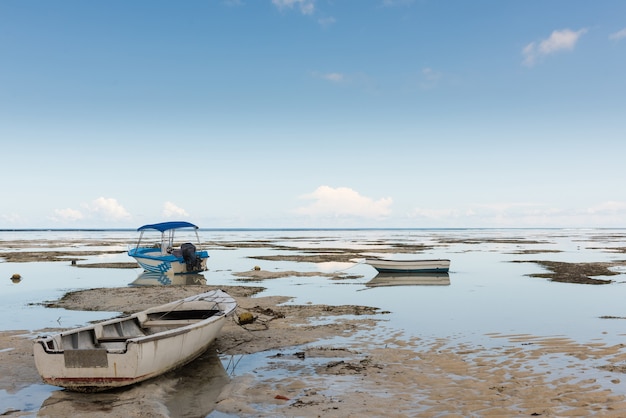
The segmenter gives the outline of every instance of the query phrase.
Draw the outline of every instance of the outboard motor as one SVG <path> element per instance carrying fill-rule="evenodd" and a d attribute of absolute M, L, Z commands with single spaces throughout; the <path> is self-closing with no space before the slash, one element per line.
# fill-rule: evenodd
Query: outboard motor
<path fill-rule="evenodd" d="M 185 243 L 181 245 L 181 250 L 183 258 L 186 264 L 187 272 L 191 272 L 195 270 L 197 265 L 197 261 L 199 261 L 196 256 L 196 247 L 191 243 Z"/>

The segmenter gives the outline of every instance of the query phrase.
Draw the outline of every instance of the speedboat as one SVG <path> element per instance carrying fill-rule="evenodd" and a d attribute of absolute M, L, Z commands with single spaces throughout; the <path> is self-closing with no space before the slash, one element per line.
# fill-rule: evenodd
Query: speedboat
<path fill-rule="evenodd" d="M 128 250 L 128 255 L 134 258 L 145 271 L 169 275 L 173 274 L 196 273 L 207 270 L 206 266 L 209 255 L 207 251 L 199 249 L 200 243 L 197 225 L 184 221 L 173 221 L 144 225 L 137 229 L 140 235 L 136 245 Z M 196 244 L 178 238 L 182 235 L 188 239 L 190 234 L 195 236 L 194 240 Z"/>

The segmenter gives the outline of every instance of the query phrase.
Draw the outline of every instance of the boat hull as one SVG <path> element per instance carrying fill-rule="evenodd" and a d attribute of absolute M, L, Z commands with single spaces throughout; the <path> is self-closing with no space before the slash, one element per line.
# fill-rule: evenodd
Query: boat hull
<path fill-rule="evenodd" d="M 140 248 L 134 248 L 128 251 L 128 255 L 134 258 L 141 267 L 147 272 L 163 274 L 175 274 L 196 273 L 207 270 L 207 260 L 209 256 L 207 251 L 200 251 L 196 252 L 196 257 L 199 262 L 194 267 L 190 269 L 182 256 L 177 256 L 173 254 L 162 254 L 161 249 L 147 248 L 138 247 Z"/>
<path fill-rule="evenodd" d="M 399 260 L 377 259 L 366 259 L 365 262 L 373 267 L 380 273 L 448 273 L 451 260 L 445 259 L 417 260 Z"/>
<path fill-rule="evenodd" d="M 219 334 L 227 318 L 234 312 L 237 303 L 224 292 L 217 290 L 154 308 L 123 318 L 118 318 L 49 336 L 40 337 L 35 340 L 34 353 L 36 367 L 44 382 L 79 392 L 96 392 L 134 384 L 152 378 L 188 363 L 202 354 Z M 159 319 L 169 315 L 175 317 L 182 317 L 184 313 L 185 319 Z M 207 319 L 191 318 L 197 314 L 202 316 L 211 315 Z"/>

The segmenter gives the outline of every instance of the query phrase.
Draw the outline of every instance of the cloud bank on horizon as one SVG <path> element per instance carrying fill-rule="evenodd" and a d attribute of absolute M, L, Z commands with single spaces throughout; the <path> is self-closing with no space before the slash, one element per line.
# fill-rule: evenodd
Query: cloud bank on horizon
<path fill-rule="evenodd" d="M 415 207 L 410 212 L 395 218 L 400 219 L 405 218 L 407 222 L 400 224 L 387 224 L 387 227 L 447 227 L 451 228 L 482 227 L 487 224 L 491 227 L 511 228 L 516 227 L 568 227 L 572 225 L 593 225 L 597 227 L 614 227 L 621 224 L 626 210 L 626 202 L 607 201 L 594 206 L 580 209 L 563 209 L 551 207 L 538 203 L 507 203 L 483 205 L 479 204 L 462 208 L 449 208 Z M 272 227 L 309 227 L 313 225 L 320 227 L 370 227 L 377 225 L 376 221 L 387 219 L 393 215 L 393 199 L 389 197 L 376 199 L 363 196 L 356 191 L 346 187 L 319 186 L 315 191 L 297 197 L 310 202 L 293 210 L 294 219 L 288 219 L 289 214 L 285 215 L 285 224 Z M 68 226 L 80 221 L 90 225 L 119 225 L 130 226 L 127 221 L 135 219 L 115 198 L 100 197 L 81 205 L 81 209 L 64 208 L 56 210 L 54 216 L 50 218 L 52 225 Z M 163 203 L 159 220 L 187 220 L 194 221 L 186 210 L 168 201 Z M 207 224 L 202 226 L 208 228 L 221 226 Z M 255 227 L 250 224 L 240 227 Z"/>

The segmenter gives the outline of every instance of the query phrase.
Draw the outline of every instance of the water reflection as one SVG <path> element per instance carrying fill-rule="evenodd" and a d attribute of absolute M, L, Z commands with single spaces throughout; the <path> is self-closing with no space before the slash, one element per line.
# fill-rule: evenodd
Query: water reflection
<path fill-rule="evenodd" d="M 214 349 L 209 349 L 205 354 L 191 364 L 173 373 L 172 379 L 176 379 L 176 384 L 164 401 L 172 417 L 199 417 L 208 415 L 213 409 L 223 388 L 230 380 L 221 360 Z"/>
<path fill-rule="evenodd" d="M 450 285 L 449 273 L 380 273 L 364 285 L 368 287 L 399 286 L 432 285 Z"/>
<path fill-rule="evenodd" d="M 39 416 L 67 416 L 68 411 L 82 411 L 85 416 L 89 414 L 109 413 L 114 409 L 124 409 L 126 404 L 130 409 L 126 412 L 132 412 L 138 402 L 147 405 L 155 405 L 155 411 L 145 410 L 146 417 L 162 411 L 158 405 L 166 407 L 169 411 L 168 416 L 177 417 L 200 417 L 207 416 L 213 409 L 220 393 L 229 380 L 227 373 L 215 349 L 211 346 L 205 353 L 191 363 L 181 368 L 158 377 L 126 388 L 121 388 L 103 392 L 93 393 L 82 393 L 63 390 L 56 390 L 44 401 L 39 411 Z"/>
<path fill-rule="evenodd" d="M 201 274 L 194 273 L 175 275 L 170 275 L 152 272 L 144 272 L 140 273 L 136 279 L 128 285 L 133 286 L 150 286 L 173 285 L 206 285 L 206 278 Z"/>
<path fill-rule="evenodd" d="M 18 390 L 6 390 L 0 389 L 0 416 L 24 416 L 35 416 L 39 406 L 50 394 L 50 392 L 59 388 L 44 384 L 33 384 Z M 32 413 L 28 415 L 23 415 L 23 413 Z"/>

